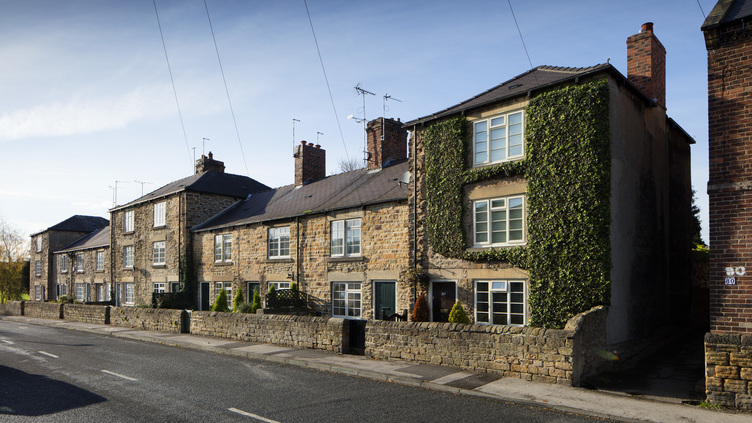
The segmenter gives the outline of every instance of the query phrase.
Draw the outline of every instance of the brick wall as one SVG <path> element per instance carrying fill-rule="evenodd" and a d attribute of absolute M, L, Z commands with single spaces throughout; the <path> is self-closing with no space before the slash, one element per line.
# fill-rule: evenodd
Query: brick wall
<path fill-rule="evenodd" d="M 653 23 L 647 23 L 642 26 L 641 32 L 627 38 L 628 70 L 628 79 L 649 98 L 655 98 L 660 106 L 666 107 L 665 65 L 666 51 L 653 32 Z"/>
<path fill-rule="evenodd" d="M 64 304 L 63 307 L 64 320 L 88 323 L 101 324 L 110 324 L 110 311 L 109 306 L 100 306 L 76 304 Z"/>
<path fill-rule="evenodd" d="M 287 316 L 235 313 L 226 313 L 199 311 L 192 311 L 190 321 L 191 334 L 207 336 L 214 336 L 251 342 L 268 343 L 298 348 L 318 349 L 338 353 L 343 353 L 343 339 L 346 339 L 348 327 L 345 319 L 334 318 L 299 316 Z"/>
<path fill-rule="evenodd" d="M 308 180 L 316 180 L 326 177 L 326 155 L 325 150 L 321 149 L 319 144 L 314 147 L 314 143 L 307 143 L 302 140 L 300 145 L 296 147 L 295 158 L 295 185 L 300 186 Z"/>
<path fill-rule="evenodd" d="M 390 119 L 379 118 L 367 123 L 367 132 L 368 164 L 367 169 L 380 169 L 389 159 L 396 160 L 402 160 L 407 158 L 407 132 L 402 126 L 401 122 Z"/>
<path fill-rule="evenodd" d="M 63 304 L 59 303 L 45 302 L 29 301 L 24 303 L 24 316 L 41 318 L 56 319 L 60 319 L 64 318 Z"/>
<path fill-rule="evenodd" d="M 707 401 L 730 407 L 752 410 L 752 335 L 736 335 L 707 333 L 705 337 L 706 387 Z"/>
<path fill-rule="evenodd" d="M 110 324 L 114 326 L 125 327 L 146 330 L 162 331 L 176 333 L 184 333 L 188 332 L 188 328 L 183 325 L 183 316 L 186 312 L 182 310 L 156 309 L 129 307 L 110 307 Z"/>
<path fill-rule="evenodd" d="M 0 304 L 0 315 L 15 316 L 20 316 L 24 314 L 24 301 L 9 301 L 4 304 Z"/>

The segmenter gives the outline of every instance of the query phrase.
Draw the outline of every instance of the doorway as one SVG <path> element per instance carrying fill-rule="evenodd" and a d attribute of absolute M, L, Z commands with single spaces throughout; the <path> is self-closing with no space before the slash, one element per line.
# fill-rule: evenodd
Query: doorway
<path fill-rule="evenodd" d="M 200 310 L 205 311 L 210 310 L 210 282 L 201 282 L 201 290 L 200 295 L 201 293 L 200 304 Z"/>
<path fill-rule="evenodd" d="M 374 314 L 373 318 L 377 320 L 383 320 L 396 313 L 396 284 L 392 281 L 374 281 Z"/>
<path fill-rule="evenodd" d="M 448 322 L 450 312 L 456 300 L 456 283 L 449 281 L 438 281 L 436 282 L 431 282 L 431 301 L 430 301 L 432 321 L 435 322 Z"/>

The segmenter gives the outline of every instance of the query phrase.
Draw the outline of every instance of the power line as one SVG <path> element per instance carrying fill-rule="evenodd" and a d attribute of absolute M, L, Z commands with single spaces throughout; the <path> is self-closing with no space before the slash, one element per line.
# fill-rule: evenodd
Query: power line
<path fill-rule="evenodd" d="M 228 102 L 230 109 L 239 146 L 246 170 L 246 174 L 250 177 L 250 173 L 248 167 L 244 153 L 242 144 L 235 115 L 230 96 L 229 91 L 220 57 L 216 40 L 206 0 L 204 0 L 205 8 L 216 52 L 220 70 L 222 77 Z"/>
<path fill-rule="evenodd" d="M 177 108 L 187 150 L 191 164 L 191 169 L 193 169 L 194 165 L 193 161 L 191 159 L 191 154 L 186 132 L 183 118 L 179 103 L 174 80 L 169 60 L 167 51 L 160 20 L 156 4 L 156 0 L 153 0 L 153 4 L 163 46 L 164 53 L 172 86 Z"/>
<path fill-rule="evenodd" d="M 519 26 L 510 0 L 508 2 L 512 16 L 519 34 L 522 44 L 524 50 L 528 59 L 531 71 L 534 68 L 530 56 L 525 44 L 524 39 Z M 533 72 L 533 76 L 535 77 L 537 83 L 539 84 L 537 77 L 537 73 Z"/>
<path fill-rule="evenodd" d="M 335 117 L 338 127 L 342 142 L 345 150 L 345 155 L 349 161 L 349 157 L 345 141 L 338 115 L 333 97 L 323 61 L 320 50 L 317 40 L 314 28 L 306 0 L 304 0 L 304 3 L 309 21 L 312 32 L 318 55 L 327 87 L 329 94 L 330 99 Z"/>
<path fill-rule="evenodd" d="M 707 18 L 705 13 L 701 5 L 699 0 L 697 0 L 698 7 L 700 8 L 702 14 L 704 19 L 706 19 Z"/>

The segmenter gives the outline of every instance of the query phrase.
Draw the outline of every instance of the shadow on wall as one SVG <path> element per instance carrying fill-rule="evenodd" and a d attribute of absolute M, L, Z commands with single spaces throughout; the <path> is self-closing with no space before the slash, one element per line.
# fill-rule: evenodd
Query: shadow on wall
<path fill-rule="evenodd" d="M 37 416 L 47 415 L 103 402 L 108 399 L 68 383 L 43 376 L 31 374 L 4 366 L 0 366 L 0 379 L 2 383 L 0 390 L 0 415 Z"/>

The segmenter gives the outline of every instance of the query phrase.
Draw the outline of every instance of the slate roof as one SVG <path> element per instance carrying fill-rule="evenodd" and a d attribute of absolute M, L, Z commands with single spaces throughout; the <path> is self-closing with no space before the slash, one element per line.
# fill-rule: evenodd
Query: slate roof
<path fill-rule="evenodd" d="M 30 235 L 34 236 L 47 231 L 85 232 L 91 232 L 109 225 L 109 220 L 101 217 L 95 216 L 75 215 L 57 224 L 37 233 Z"/>
<path fill-rule="evenodd" d="M 752 0 L 720 0 L 716 5 L 708 16 L 703 24 L 702 29 L 704 31 L 711 29 L 720 25 L 730 23 L 739 20 L 744 20 L 752 15 Z"/>
<path fill-rule="evenodd" d="M 461 113 L 465 111 L 478 108 L 505 100 L 524 95 L 532 91 L 542 89 L 603 71 L 611 71 L 621 75 L 609 64 L 600 64 L 583 68 L 567 67 L 539 66 L 458 104 L 430 115 L 405 123 L 405 128 L 419 123 Z"/>
<path fill-rule="evenodd" d="M 55 251 L 57 253 L 77 251 L 110 246 L 110 226 L 108 225 L 82 237 L 63 247 Z"/>
<path fill-rule="evenodd" d="M 300 186 L 289 185 L 256 194 L 238 203 L 193 229 L 197 232 L 247 224 L 286 219 L 306 215 L 346 209 L 392 201 L 408 199 L 408 185 L 399 183 L 409 168 L 408 161 L 404 160 L 385 168 L 370 171 L 365 169 L 335 175 Z"/>
<path fill-rule="evenodd" d="M 205 171 L 170 183 L 135 200 L 120 206 L 114 207 L 110 211 L 116 210 L 163 197 L 183 191 L 187 191 L 222 195 L 239 199 L 245 198 L 250 194 L 254 194 L 263 191 L 270 190 L 271 188 L 251 178 L 244 176 L 213 171 Z"/>

